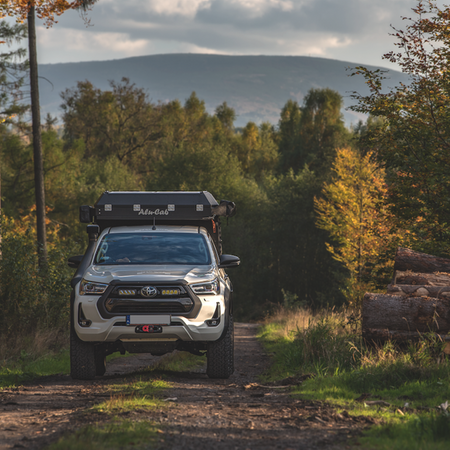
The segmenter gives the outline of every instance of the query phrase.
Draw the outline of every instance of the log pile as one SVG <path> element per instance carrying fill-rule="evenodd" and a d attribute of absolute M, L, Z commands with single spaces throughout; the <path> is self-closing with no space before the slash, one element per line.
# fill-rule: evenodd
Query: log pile
<path fill-rule="evenodd" d="M 362 305 L 362 334 L 365 339 L 379 341 L 390 339 L 400 341 L 418 339 L 422 333 L 434 332 L 439 335 L 445 340 L 450 341 L 450 287 L 450 259 L 436 257 L 403 248 L 398 248 L 395 258 L 394 271 L 394 278 L 387 288 L 387 294 L 379 294 L 369 293 L 365 294 Z"/>

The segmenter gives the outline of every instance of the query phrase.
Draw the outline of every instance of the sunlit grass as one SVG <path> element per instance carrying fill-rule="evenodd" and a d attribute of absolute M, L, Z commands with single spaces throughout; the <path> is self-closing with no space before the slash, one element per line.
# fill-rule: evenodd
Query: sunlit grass
<path fill-rule="evenodd" d="M 160 379 L 156 380 L 141 376 L 139 379 L 130 381 L 126 380 L 120 383 L 105 386 L 106 392 L 112 393 L 110 398 L 92 407 L 91 411 L 113 414 L 126 411 L 131 411 L 139 408 L 149 410 L 165 405 L 156 395 L 162 390 L 170 388 L 170 384 Z"/>

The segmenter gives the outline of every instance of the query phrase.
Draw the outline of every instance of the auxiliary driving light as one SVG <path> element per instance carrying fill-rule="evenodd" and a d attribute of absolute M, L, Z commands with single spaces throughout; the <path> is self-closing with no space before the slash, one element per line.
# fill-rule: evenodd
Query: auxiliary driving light
<path fill-rule="evenodd" d="M 162 289 L 161 293 L 163 294 L 161 295 L 178 295 L 180 294 L 180 290 L 178 289 Z"/>
<path fill-rule="evenodd" d="M 118 294 L 121 296 L 132 296 L 136 295 L 136 290 L 134 289 L 119 289 Z"/>

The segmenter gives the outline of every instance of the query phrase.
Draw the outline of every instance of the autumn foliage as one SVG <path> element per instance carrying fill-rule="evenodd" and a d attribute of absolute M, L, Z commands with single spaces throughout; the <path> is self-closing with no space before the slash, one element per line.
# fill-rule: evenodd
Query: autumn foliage
<path fill-rule="evenodd" d="M 405 30 L 394 29 L 398 50 L 387 53 L 383 58 L 399 65 L 404 73 L 409 75 L 410 82 L 387 90 L 383 90 L 388 83 L 388 75 L 379 70 L 373 71 L 359 66 L 354 74 L 363 74 L 371 92 L 369 96 L 353 95 L 360 103 L 352 109 L 383 119 L 382 126 L 367 134 L 366 144 L 375 150 L 378 161 L 385 168 L 390 209 L 401 226 L 408 228 L 418 236 L 417 250 L 424 250 L 434 254 L 449 254 L 450 193 L 450 174 L 448 169 L 450 162 L 450 70 L 450 11 L 449 7 L 439 8 L 435 1 L 420 1 L 412 10 L 415 17 L 406 20 Z"/>
<path fill-rule="evenodd" d="M 400 234 L 393 232 L 393 218 L 387 207 L 387 187 L 385 181 L 385 171 L 371 159 L 374 155 L 370 152 L 364 155 L 358 149 L 342 148 L 338 150 L 333 166 L 333 173 L 331 181 L 324 184 L 321 197 L 315 198 L 315 208 L 317 216 L 317 226 L 329 232 L 329 240 L 326 245 L 333 258 L 341 263 L 348 270 L 349 276 L 343 278 L 341 286 L 352 306 L 359 306 L 363 293 L 375 287 L 378 278 L 385 273 L 386 263 L 382 256 L 400 240 Z"/>
<path fill-rule="evenodd" d="M 66 10 L 73 9 L 85 8 L 86 4 L 86 0 L 75 0 L 71 1 L 63 0 L 0 0 L 0 17 L 13 16 L 22 22 L 27 19 L 28 13 L 31 7 L 35 7 L 35 12 L 38 18 L 43 20 L 46 26 L 49 27 L 56 22 L 56 17 L 62 15 Z"/>

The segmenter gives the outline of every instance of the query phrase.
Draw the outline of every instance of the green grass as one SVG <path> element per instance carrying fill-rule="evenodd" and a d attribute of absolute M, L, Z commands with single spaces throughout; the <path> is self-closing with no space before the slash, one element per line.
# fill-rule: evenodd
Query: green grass
<path fill-rule="evenodd" d="M 48 447 L 48 450 L 106 450 L 147 449 L 152 448 L 161 430 L 153 423 L 145 420 L 139 421 L 122 420 L 117 418 L 110 423 L 90 425 L 82 428 L 73 434 L 62 438 L 57 442 Z"/>
<path fill-rule="evenodd" d="M 111 394 L 110 399 L 93 406 L 90 411 L 111 414 L 115 414 L 127 411 L 132 411 L 137 409 L 144 410 L 149 410 L 162 407 L 165 404 L 155 395 L 160 391 L 170 388 L 170 384 L 162 380 L 154 380 L 150 375 L 144 376 L 140 375 L 138 379 L 134 379 L 130 381 L 126 379 L 119 384 L 107 385 L 106 388 Z"/>
<path fill-rule="evenodd" d="M 429 450 L 446 450 L 449 448 L 450 436 L 450 418 L 446 414 L 426 413 L 419 415 L 410 415 L 396 420 L 392 420 L 387 424 L 372 427 L 359 442 L 363 448 L 381 450 L 402 450 L 406 449 Z"/>
<path fill-rule="evenodd" d="M 292 310 L 288 316 L 278 313 L 274 321 L 261 327 L 259 335 L 267 351 L 273 354 L 273 365 L 265 375 L 266 380 L 277 380 L 290 376 L 299 376 L 309 373 L 313 377 L 293 388 L 292 394 L 298 398 L 319 400 L 335 406 L 339 411 L 344 409 L 351 414 L 372 416 L 381 424 L 374 427 L 360 440 L 364 448 L 383 449 L 407 448 L 411 450 L 448 448 L 450 436 L 450 414 L 438 406 L 450 399 L 450 363 L 443 351 L 443 343 L 431 335 L 424 335 L 421 342 L 402 347 L 389 343 L 379 347 L 366 347 L 355 330 L 348 326 L 345 314 L 330 313 L 317 316 L 310 316 L 305 323 L 305 312 L 298 312 L 306 326 L 301 328 L 293 318 Z M 363 394 L 368 394 L 366 401 L 382 400 L 390 405 L 371 405 L 363 401 L 355 401 Z M 290 325 L 285 326 L 289 319 Z"/>
<path fill-rule="evenodd" d="M 148 371 L 153 372 L 183 372 L 187 371 L 201 368 L 205 366 L 206 362 L 206 356 L 198 356 L 191 354 L 187 352 L 173 352 L 175 353 L 168 354 L 162 357 L 158 362 L 147 369 Z"/>
<path fill-rule="evenodd" d="M 47 355 L 34 359 L 29 355 L 23 352 L 17 360 L 11 361 L 7 365 L 0 367 L 0 389 L 5 388 L 11 388 L 19 386 L 24 383 L 43 376 L 59 374 L 68 374 L 70 370 L 69 351 L 70 350 L 66 349 L 56 354 Z"/>

